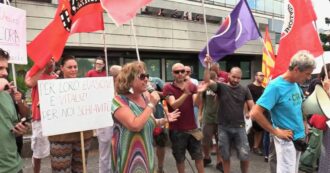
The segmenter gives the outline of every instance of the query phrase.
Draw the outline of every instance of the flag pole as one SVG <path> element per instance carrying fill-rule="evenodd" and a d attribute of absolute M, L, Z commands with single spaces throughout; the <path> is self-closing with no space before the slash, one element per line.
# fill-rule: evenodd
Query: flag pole
<path fill-rule="evenodd" d="M 85 146 L 84 141 L 84 134 L 81 130 L 80 134 L 81 146 L 82 161 L 83 169 L 83 173 L 86 173 L 87 169 L 86 168 L 86 163 L 85 152 L 85 148 L 84 144 Z"/>
<path fill-rule="evenodd" d="M 205 29 L 206 43 L 206 48 L 208 56 L 209 54 L 209 46 L 208 41 L 209 43 L 208 34 L 208 29 L 206 19 L 206 13 L 204 0 L 202 0 L 203 14 L 203 20 Z"/>
<path fill-rule="evenodd" d="M 137 41 L 135 30 L 134 23 L 133 24 L 133 19 L 131 19 L 131 22 L 130 20 L 132 30 L 135 43 L 136 52 L 138 61 L 140 62 L 140 58 L 138 46 Z"/>
<path fill-rule="evenodd" d="M 12 71 L 12 73 L 14 85 L 16 88 L 17 91 L 17 86 L 16 75 L 15 64 L 13 63 L 11 63 Z M 5 0 L 4 3 L 5 4 L 9 5 L 10 7 L 11 5 L 9 0 Z"/>
<path fill-rule="evenodd" d="M 104 51 L 105 57 L 106 71 L 106 76 L 109 76 L 108 61 L 107 52 L 106 41 L 105 36 L 106 38 L 105 31 L 104 29 L 103 31 L 103 36 L 102 36 L 104 44 Z"/>

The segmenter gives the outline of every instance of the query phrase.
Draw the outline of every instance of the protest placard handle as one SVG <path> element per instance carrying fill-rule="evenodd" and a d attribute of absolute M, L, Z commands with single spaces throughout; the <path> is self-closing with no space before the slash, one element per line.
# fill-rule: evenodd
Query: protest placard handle
<path fill-rule="evenodd" d="M 84 136 L 83 132 L 80 132 L 81 147 L 82 157 L 83 171 L 83 173 L 86 173 L 86 168 L 85 155 L 84 140 Z"/>

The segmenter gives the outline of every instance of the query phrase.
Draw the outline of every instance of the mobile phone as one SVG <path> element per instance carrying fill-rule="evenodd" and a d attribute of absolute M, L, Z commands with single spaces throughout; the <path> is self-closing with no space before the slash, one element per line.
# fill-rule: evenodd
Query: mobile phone
<path fill-rule="evenodd" d="M 33 118 L 29 117 L 24 117 L 21 119 L 21 123 L 24 125 L 26 125 L 27 122 L 31 122 L 31 119 Z"/>

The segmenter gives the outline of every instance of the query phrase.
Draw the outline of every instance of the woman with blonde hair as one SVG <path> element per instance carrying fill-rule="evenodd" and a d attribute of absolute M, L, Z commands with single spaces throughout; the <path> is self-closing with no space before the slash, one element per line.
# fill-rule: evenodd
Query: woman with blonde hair
<path fill-rule="evenodd" d="M 116 79 L 116 85 L 115 87 L 118 94 L 113 100 L 112 107 L 112 114 L 114 121 L 114 125 L 111 149 L 112 153 L 112 170 L 116 173 L 125 173 L 138 172 L 153 173 L 154 169 L 154 149 L 152 145 L 153 135 L 152 133 L 155 126 L 161 126 L 168 122 L 175 121 L 180 114 L 177 109 L 167 115 L 168 118 L 155 119 L 153 115 L 155 107 L 160 98 L 156 90 L 150 93 L 147 92 L 149 74 L 147 74 L 145 64 L 141 62 L 134 61 L 123 66 L 123 67 Z"/>

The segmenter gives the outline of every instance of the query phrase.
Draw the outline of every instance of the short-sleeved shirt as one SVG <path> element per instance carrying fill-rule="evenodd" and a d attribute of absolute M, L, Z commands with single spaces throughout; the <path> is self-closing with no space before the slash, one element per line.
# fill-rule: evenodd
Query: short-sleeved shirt
<path fill-rule="evenodd" d="M 189 95 L 183 103 L 179 108 L 180 113 L 181 111 L 180 117 L 178 117 L 177 121 L 173 122 L 170 123 L 170 130 L 174 130 L 183 132 L 185 131 L 192 130 L 197 128 L 194 117 L 194 116 L 193 95 Z M 163 92 L 164 97 L 173 96 L 177 99 L 185 92 L 179 88 L 172 83 L 171 83 L 164 85 Z M 190 88 L 190 92 L 193 94 L 197 93 L 197 86 L 191 83 L 189 87 Z M 174 111 L 174 109 L 168 104 L 169 113 L 170 112 Z"/>
<path fill-rule="evenodd" d="M 32 119 L 38 121 L 41 119 L 40 114 L 39 102 L 38 85 L 37 85 L 32 88 L 31 96 L 32 100 Z M 56 79 L 56 76 L 54 75 L 42 74 L 39 80 L 45 80 Z"/>
<path fill-rule="evenodd" d="M 217 93 L 219 100 L 218 120 L 218 124 L 227 127 L 237 128 L 241 127 L 245 127 L 244 112 L 244 105 L 246 101 L 251 100 L 252 100 L 252 97 L 250 92 L 247 88 L 240 85 L 234 87 L 223 83 L 216 83 L 218 84 L 211 85 L 210 88 Z"/>
<path fill-rule="evenodd" d="M 17 153 L 17 148 L 15 136 L 14 134 L 10 132 L 10 131 L 18 121 L 18 119 L 15 107 L 13 101 L 11 97 L 8 93 L 4 91 L 0 91 L 0 139 L 1 143 L 0 148 L 0 173 L 16 173 L 20 170 L 22 169 L 23 164 L 18 152 Z"/>
<path fill-rule="evenodd" d="M 262 94 L 264 90 L 264 87 L 262 86 L 257 86 L 252 83 L 247 86 L 248 87 L 250 91 L 254 102 L 255 102 L 259 99 Z"/>
<path fill-rule="evenodd" d="M 153 145 L 152 146 L 153 140 L 152 136 L 153 134 L 153 130 L 156 124 L 154 120 L 150 115 L 142 130 L 138 132 L 133 132 L 128 129 L 113 116 L 114 122 L 112 141 L 111 147 L 112 161 L 111 166 L 114 173 L 142 172 L 150 173 L 154 173 L 154 167 L 155 155 Z M 117 95 L 113 100 L 111 110 L 113 115 L 120 108 L 124 106 L 128 106 L 135 116 L 139 117 L 145 109 L 131 101 L 125 96 L 121 95 Z"/>
<path fill-rule="evenodd" d="M 227 83 L 228 81 L 228 73 L 224 71 L 219 71 L 218 76 L 218 82 Z"/>
<path fill-rule="evenodd" d="M 266 109 L 270 111 L 273 124 L 273 126 L 283 129 L 288 129 L 292 130 L 294 135 L 293 138 L 294 140 L 299 139 L 305 137 L 305 133 L 303 120 L 302 107 L 302 92 L 300 88 L 297 83 L 293 83 L 285 80 L 282 76 L 280 76 L 270 82 L 266 88 L 263 94 L 256 103 Z"/>
<path fill-rule="evenodd" d="M 101 71 L 100 72 L 95 70 L 96 69 L 91 69 L 93 70 L 89 70 L 86 74 L 85 77 L 105 77 L 106 75 L 106 71 L 105 70 Z"/>
<path fill-rule="evenodd" d="M 217 119 L 218 113 L 219 104 L 217 104 L 218 102 L 218 97 L 216 93 L 212 90 L 210 89 L 208 89 L 202 93 L 203 105 L 203 123 L 212 124 L 216 124 L 218 123 Z"/>

